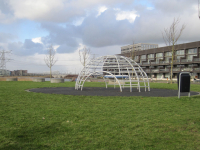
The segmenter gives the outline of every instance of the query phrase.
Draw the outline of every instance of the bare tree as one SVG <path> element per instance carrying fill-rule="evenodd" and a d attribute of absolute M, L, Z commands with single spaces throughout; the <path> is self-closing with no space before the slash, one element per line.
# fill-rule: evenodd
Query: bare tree
<path fill-rule="evenodd" d="M 50 69 L 50 78 L 51 80 L 52 70 L 51 69 L 53 65 L 57 62 L 57 59 L 55 57 L 56 52 L 53 47 L 52 45 L 48 48 L 47 53 L 44 59 L 44 60 L 46 64 Z"/>
<path fill-rule="evenodd" d="M 130 47 L 130 53 L 127 54 L 127 57 L 132 58 L 130 59 L 134 60 L 135 54 L 135 49 L 134 40 L 133 42 L 132 51 Z"/>
<path fill-rule="evenodd" d="M 172 83 L 173 63 L 175 54 L 175 50 L 176 51 L 178 47 L 177 46 L 177 42 L 180 37 L 182 33 L 185 28 L 185 24 L 182 25 L 180 29 L 178 26 L 180 22 L 180 18 L 174 18 L 174 19 L 171 25 L 168 29 L 166 28 L 164 29 L 164 33 L 162 33 L 164 41 L 165 41 L 165 43 L 168 47 L 171 53 L 171 76 L 170 74 L 171 78 L 171 85 Z"/>
<path fill-rule="evenodd" d="M 84 45 L 83 49 L 79 49 L 79 55 L 81 64 L 85 67 L 85 66 L 87 63 L 89 59 L 90 55 L 90 49 L 85 46 Z"/>
<path fill-rule="evenodd" d="M 133 42 L 133 48 L 131 52 L 131 59 L 134 60 L 135 54 L 135 49 L 134 40 Z"/>

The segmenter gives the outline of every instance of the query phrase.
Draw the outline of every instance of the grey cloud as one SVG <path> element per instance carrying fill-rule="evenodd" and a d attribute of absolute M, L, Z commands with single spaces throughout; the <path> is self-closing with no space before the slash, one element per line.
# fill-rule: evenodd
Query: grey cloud
<path fill-rule="evenodd" d="M 197 7 L 197 2 L 191 1 L 185 1 L 187 0 L 180 1 L 176 0 L 172 1 L 165 1 L 165 2 L 158 0 L 152 0 L 154 3 L 155 9 L 151 11 L 148 10 L 140 12 L 140 17 L 135 23 L 134 32 L 136 36 L 135 39 L 137 39 L 142 42 L 148 42 L 162 44 L 162 46 L 164 42 L 162 37 L 162 33 L 164 30 L 164 28 L 169 28 L 174 18 L 176 18 L 180 17 L 180 22 L 178 28 L 179 29 L 180 28 L 182 24 L 186 24 L 186 27 L 182 35 L 179 40 L 179 43 L 189 42 L 196 41 L 198 40 L 199 30 L 200 25 L 197 14 L 197 10 L 194 9 L 195 4 Z"/>
<path fill-rule="evenodd" d="M 43 53 L 44 51 L 43 52 L 44 48 L 43 45 L 38 43 L 33 43 L 30 39 L 26 39 L 24 43 L 20 42 L 16 42 L 8 43 L 8 47 L 11 51 L 12 50 L 13 53 L 17 55 L 32 55 L 36 53 Z"/>
<path fill-rule="evenodd" d="M 183 5 L 177 6 L 177 10 L 175 10 L 175 6 L 181 3 L 177 0 L 173 1 L 166 1 L 162 3 L 158 0 L 151 0 L 152 4 L 156 8 L 153 10 L 147 10 L 145 6 L 136 5 L 131 8 L 128 6 L 123 6 L 123 10 L 136 10 L 141 17 L 137 17 L 134 23 L 131 23 L 127 20 L 116 21 L 116 11 L 110 8 L 104 12 L 98 17 L 96 17 L 97 11 L 95 10 L 91 10 L 91 14 L 87 16 L 83 22 L 81 26 L 75 26 L 68 23 L 64 25 L 57 24 L 52 22 L 41 22 L 41 28 L 46 30 L 50 33 L 47 37 L 42 37 L 42 41 L 44 45 L 51 44 L 60 46 L 57 50 L 58 53 L 70 53 L 76 50 L 81 42 L 91 48 L 98 49 L 107 47 L 106 50 L 111 46 L 131 44 L 134 40 L 135 43 L 143 42 L 148 43 L 154 43 L 163 44 L 162 32 L 165 28 L 169 27 L 172 22 L 174 17 L 181 17 L 181 24 L 187 21 L 187 26 L 184 32 L 179 41 L 180 42 L 196 41 L 198 40 L 200 25 L 198 18 L 192 17 L 198 12 L 193 11 L 194 1 L 189 6 L 189 2 L 185 0 L 182 1 Z M 26 40 L 19 50 L 20 51 L 25 54 L 39 53 L 43 53 L 42 49 L 45 47 L 38 43 L 34 43 L 30 40 Z M 132 3 L 129 4 L 132 6 Z"/>
<path fill-rule="evenodd" d="M 90 46 L 97 47 L 109 46 L 119 44 L 124 44 L 130 42 L 132 39 L 132 34 L 133 25 L 131 24 L 126 20 L 118 21 L 116 20 L 115 11 L 111 10 L 107 10 L 100 16 L 97 19 L 95 16 L 91 16 L 84 20 L 83 25 L 79 28 L 81 28 L 82 37 L 83 41 L 85 44 Z"/>
<path fill-rule="evenodd" d="M 7 42 L 16 38 L 17 38 L 17 37 L 11 34 L 7 33 L 0 32 L 0 43 L 2 43 Z"/>
<path fill-rule="evenodd" d="M 78 44 L 76 38 L 81 38 L 84 44 L 90 47 L 102 47 L 116 45 L 122 45 L 131 44 L 133 41 L 137 43 L 139 42 L 164 44 L 162 36 L 162 32 L 164 28 L 169 27 L 172 22 L 174 17 L 178 17 L 179 15 L 175 13 L 174 16 L 171 16 L 166 13 L 156 9 L 152 10 L 148 10 L 143 7 L 140 8 L 137 6 L 140 17 L 137 17 L 134 23 L 131 23 L 126 20 L 117 21 L 115 15 L 116 11 L 109 9 L 96 18 L 96 14 L 90 15 L 86 17 L 81 26 L 76 27 L 71 25 L 66 25 L 66 27 L 61 27 L 57 25 L 43 25 L 43 27 L 47 29 L 50 33 L 48 37 L 49 41 L 54 42 L 60 45 L 65 44 L 70 47 L 77 48 Z M 180 40 L 183 41 L 187 41 L 187 40 L 181 37 Z M 192 36 L 187 38 L 188 39 L 195 35 L 190 35 Z M 184 23 L 185 18 L 183 18 Z M 186 17 L 189 18 L 189 16 Z"/>
<path fill-rule="evenodd" d="M 185 11 L 190 11 L 191 14 L 191 11 L 197 11 L 194 8 L 195 4 L 196 6 L 198 5 L 198 1 L 182 0 L 181 1 L 179 0 L 164 1 L 158 0 L 149 0 L 152 1 L 154 5 L 157 10 L 161 10 L 163 12 L 167 13 L 171 15 L 171 14 L 178 13 L 180 15 Z"/>
<path fill-rule="evenodd" d="M 32 6 L 31 4 L 27 3 L 23 0 L 12 0 L 6 1 L 8 0 L 2 0 L 0 4 L 2 4 L 2 10 L 8 12 L 12 14 L 13 15 L 9 17 L 23 18 L 26 19 L 30 19 L 36 21 L 43 22 L 41 21 L 56 22 L 58 23 L 63 22 L 68 22 L 72 21 L 75 17 L 82 17 L 87 16 L 88 12 L 90 12 L 90 10 L 97 9 L 98 7 L 106 5 L 108 7 L 112 7 L 121 5 L 122 6 L 129 5 L 134 1 L 130 0 L 123 0 L 123 2 L 120 0 L 97 0 L 93 1 L 89 0 L 76 0 L 72 1 L 64 0 L 57 1 L 57 3 L 53 3 L 56 1 L 51 1 L 47 3 L 46 1 L 42 2 L 43 1 L 39 2 L 44 4 L 40 6 L 45 6 L 45 11 L 38 10 L 42 12 L 40 13 L 42 14 L 36 15 L 30 11 L 35 10 L 37 10 L 37 6 L 37 5 Z M 23 15 L 24 13 L 25 12 L 21 9 L 26 6 L 27 12 L 28 10 L 27 15 Z M 7 8 L 9 9 L 4 9 Z"/>
<path fill-rule="evenodd" d="M 13 12 L 10 7 L 9 5 L 9 1 L 7 0 L 1 0 L 0 3 L 0 11 L 5 14 L 9 14 L 13 13 Z"/>
<path fill-rule="evenodd" d="M 26 39 L 24 43 L 23 48 L 27 49 L 38 48 L 38 49 L 42 49 L 43 46 L 41 45 L 43 44 L 31 42 L 33 41 L 30 39 Z"/>
<path fill-rule="evenodd" d="M 47 24 L 45 23 L 41 25 L 41 27 L 49 31 L 51 33 L 48 36 L 42 39 L 43 42 L 48 43 L 56 44 L 61 45 L 65 44 L 71 47 L 77 47 L 78 45 L 78 43 L 76 39 L 78 36 L 79 38 L 78 33 L 76 27 L 71 25 L 66 25 L 66 27 L 60 26 L 56 24 Z"/>
<path fill-rule="evenodd" d="M 167 13 L 166 10 L 157 9 L 159 1 L 154 2 L 156 8 L 153 10 L 149 10 L 142 8 L 144 7 L 138 8 L 139 18 L 138 16 L 133 24 L 130 23 L 126 20 L 120 21 L 116 21 L 115 18 L 114 12 L 110 11 L 105 12 L 97 19 L 93 16 L 92 18 L 91 16 L 84 20 L 83 25 L 80 27 L 82 31 L 82 36 L 83 42 L 91 46 L 96 47 L 100 47 L 114 45 L 123 45 L 130 44 L 134 41 L 137 43 L 141 42 L 150 43 L 157 43 L 163 45 L 164 42 L 162 36 L 162 31 L 170 26 L 174 18 L 180 17 L 181 21 L 179 25 L 181 26 L 185 22 L 187 26 L 179 40 L 180 43 L 186 42 L 197 41 L 199 36 L 200 22 L 198 19 L 197 14 L 193 8 L 193 6 L 196 4 L 192 2 L 190 6 L 188 1 L 184 4 L 181 5 L 184 6 L 172 14 L 170 10 Z M 169 2 L 162 3 L 163 7 L 166 3 L 167 8 L 171 1 Z M 180 4 L 180 2 L 176 0 L 176 4 Z M 170 7 L 175 7 L 174 5 Z"/>
<path fill-rule="evenodd" d="M 15 54 L 19 54 L 19 55 L 24 52 L 20 51 L 22 50 L 23 44 L 22 42 L 11 42 L 13 43 L 8 43 L 8 49 L 13 50 L 11 51 Z"/>
<path fill-rule="evenodd" d="M 60 46 L 57 50 L 58 53 L 71 53 L 75 51 L 78 47 L 72 47 L 65 44 L 64 44 L 60 45 Z"/>

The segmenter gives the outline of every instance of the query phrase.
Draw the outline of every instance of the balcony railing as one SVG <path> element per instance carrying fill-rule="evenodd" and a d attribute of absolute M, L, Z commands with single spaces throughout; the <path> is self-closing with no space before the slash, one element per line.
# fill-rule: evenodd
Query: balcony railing
<path fill-rule="evenodd" d="M 194 68 L 195 71 L 200 71 L 200 68 Z"/>
<path fill-rule="evenodd" d="M 181 62 L 192 62 L 192 60 L 185 59 L 181 59 Z"/>
<path fill-rule="evenodd" d="M 169 69 L 160 69 L 161 72 L 169 72 Z"/>
<path fill-rule="evenodd" d="M 180 63 L 180 60 L 176 59 L 178 60 L 174 60 L 173 63 Z"/>
<path fill-rule="evenodd" d="M 156 62 L 151 62 L 151 64 L 159 64 Z"/>
<path fill-rule="evenodd" d="M 160 61 L 160 64 L 168 64 L 170 62 L 168 61 Z"/>
<path fill-rule="evenodd" d="M 143 62 L 144 65 L 151 64 L 148 62 Z"/>
<path fill-rule="evenodd" d="M 155 72 L 159 72 L 159 69 L 153 69 L 150 71 Z"/>
<path fill-rule="evenodd" d="M 150 69 L 146 69 L 143 71 L 147 72 L 150 72 Z"/>
<path fill-rule="evenodd" d="M 198 61 L 199 63 L 200 59 L 200 58 L 194 58 L 194 61 Z"/>
<path fill-rule="evenodd" d="M 172 69 L 147 69 L 143 68 L 144 71 L 148 73 L 152 72 L 153 73 L 166 72 L 168 72 Z M 193 70 L 192 68 L 173 68 L 173 72 L 177 72 L 184 71 L 192 72 Z M 195 71 L 200 71 L 200 68 L 194 68 L 194 72 Z"/>
<path fill-rule="evenodd" d="M 192 71 L 194 69 L 190 68 L 182 68 L 181 71 Z"/>
<path fill-rule="evenodd" d="M 180 68 L 174 68 L 171 70 L 176 71 L 180 71 Z"/>

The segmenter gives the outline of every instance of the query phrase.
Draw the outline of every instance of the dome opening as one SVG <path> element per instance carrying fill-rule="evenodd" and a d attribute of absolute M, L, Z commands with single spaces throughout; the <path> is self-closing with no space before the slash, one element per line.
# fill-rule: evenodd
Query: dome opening
<path fill-rule="evenodd" d="M 107 89 L 107 85 L 113 85 L 115 89 L 118 85 L 121 93 L 123 88 L 130 88 L 130 92 L 132 92 L 132 88 L 137 88 L 139 92 L 142 87 L 146 89 L 150 90 L 149 80 L 147 75 L 139 65 L 133 60 L 127 57 L 116 55 L 110 55 L 106 56 L 102 56 L 95 59 L 92 59 L 82 70 L 79 74 L 79 75 L 76 81 L 75 88 L 77 90 L 81 89 L 82 91 L 85 81 L 91 78 L 103 78 Z"/>

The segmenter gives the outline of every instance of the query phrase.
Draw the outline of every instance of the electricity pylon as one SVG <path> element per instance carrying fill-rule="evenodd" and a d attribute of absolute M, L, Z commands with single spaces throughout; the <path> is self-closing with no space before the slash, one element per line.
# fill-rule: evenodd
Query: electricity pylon
<path fill-rule="evenodd" d="M 7 57 L 4 55 L 11 53 L 11 51 L 7 51 L 3 50 L 1 51 L 0 52 L 0 67 L 2 70 L 2 74 L 5 75 L 6 75 L 6 63 L 12 59 L 5 58 Z"/>

